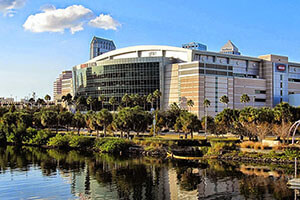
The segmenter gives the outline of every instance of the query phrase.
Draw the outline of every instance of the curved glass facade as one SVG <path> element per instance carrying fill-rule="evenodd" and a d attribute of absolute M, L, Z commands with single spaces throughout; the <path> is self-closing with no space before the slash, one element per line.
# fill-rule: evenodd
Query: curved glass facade
<path fill-rule="evenodd" d="M 162 67 L 165 62 L 165 58 L 159 57 L 153 58 L 135 58 L 112 60 L 98 62 L 90 64 L 79 69 L 75 67 L 73 72 L 74 78 L 74 88 L 77 96 L 91 96 L 96 98 L 103 94 L 106 97 L 105 104 L 108 104 L 109 98 L 114 97 L 120 102 L 124 94 L 132 94 L 147 95 L 153 92 L 157 89 L 160 89 L 161 80 L 160 76 Z"/>

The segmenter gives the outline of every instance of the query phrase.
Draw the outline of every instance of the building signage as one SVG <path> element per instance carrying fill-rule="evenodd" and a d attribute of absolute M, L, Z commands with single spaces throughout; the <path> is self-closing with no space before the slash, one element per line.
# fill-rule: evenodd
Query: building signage
<path fill-rule="evenodd" d="M 287 68 L 287 65 L 285 64 L 280 63 L 276 63 L 275 65 L 276 71 L 281 72 L 285 72 Z"/>

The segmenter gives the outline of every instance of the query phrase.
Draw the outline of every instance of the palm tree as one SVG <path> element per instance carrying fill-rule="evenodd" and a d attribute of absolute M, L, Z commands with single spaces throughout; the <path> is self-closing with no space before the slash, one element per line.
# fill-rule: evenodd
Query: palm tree
<path fill-rule="evenodd" d="M 126 107 L 128 107 L 128 104 L 131 100 L 130 96 L 129 96 L 126 92 L 122 98 L 122 102 L 125 103 Z"/>
<path fill-rule="evenodd" d="M 67 95 L 63 96 L 62 97 L 63 102 L 67 102 L 67 105 L 70 105 L 72 101 L 73 98 L 71 94 L 69 92 Z"/>
<path fill-rule="evenodd" d="M 102 105 L 102 109 L 103 109 L 103 105 L 105 100 L 105 96 L 104 95 L 101 95 L 98 97 L 98 101 L 100 101 Z"/>
<path fill-rule="evenodd" d="M 190 110 L 191 113 L 191 109 L 194 105 L 194 103 L 192 99 L 191 99 L 187 101 L 187 104 Z"/>
<path fill-rule="evenodd" d="M 117 103 L 117 101 L 115 97 L 114 96 L 109 99 L 109 103 L 113 106 L 113 111 L 115 111 L 115 106 Z"/>
<path fill-rule="evenodd" d="M 47 107 L 50 100 L 51 100 L 51 96 L 47 94 L 44 98 L 46 100 L 47 104 Z"/>
<path fill-rule="evenodd" d="M 142 96 L 141 97 L 141 102 L 143 103 L 144 109 L 145 110 L 146 110 L 147 96 L 148 95 L 144 95 Z"/>
<path fill-rule="evenodd" d="M 205 137 L 207 137 L 207 108 L 210 106 L 211 102 L 207 99 L 205 99 L 203 103 L 203 104 L 205 108 Z"/>
<path fill-rule="evenodd" d="M 220 102 L 224 104 L 226 104 L 227 109 L 228 107 L 229 99 L 227 95 L 224 95 L 220 98 Z"/>
<path fill-rule="evenodd" d="M 90 96 L 89 96 L 86 101 L 89 106 L 90 104 L 90 109 L 92 112 L 92 107 L 95 101 L 95 99 L 94 99 Z"/>
<path fill-rule="evenodd" d="M 103 126 L 104 133 L 104 137 L 106 137 L 106 131 L 108 126 L 112 123 L 113 119 L 113 117 L 111 113 L 106 109 L 102 109 L 98 114 L 97 112 L 96 121 L 99 126 Z"/>
<path fill-rule="evenodd" d="M 155 109 L 159 109 L 159 100 L 162 95 L 162 94 L 158 89 L 154 91 L 153 94 L 154 99 L 156 99 L 156 104 L 157 108 Z"/>
<path fill-rule="evenodd" d="M 244 108 L 245 106 L 245 104 L 251 101 L 250 100 L 250 99 L 248 95 L 244 93 L 244 95 L 243 93 L 241 97 L 240 98 L 240 102 L 244 104 Z"/>
<path fill-rule="evenodd" d="M 153 94 L 150 93 L 147 97 L 147 102 L 151 104 L 151 110 L 153 108 L 153 104 L 154 100 Z"/>

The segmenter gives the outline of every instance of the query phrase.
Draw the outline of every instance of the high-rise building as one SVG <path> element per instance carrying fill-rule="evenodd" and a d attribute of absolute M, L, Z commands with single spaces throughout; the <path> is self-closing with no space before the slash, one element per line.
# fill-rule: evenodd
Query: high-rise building
<path fill-rule="evenodd" d="M 116 47 L 113 41 L 97 37 L 94 36 L 91 42 L 90 47 L 90 59 L 92 59 L 102 54 L 116 49 Z"/>
<path fill-rule="evenodd" d="M 207 51 L 207 46 L 203 44 L 194 42 L 190 42 L 192 43 L 183 44 L 182 47 L 183 48 L 195 50 Z"/>
<path fill-rule="evenodd" d="M 63 71 L 56 80 L 53 85 L 53 95 L 55 103 L 61 103 L 61 97 L 68 94 L 68 93 L 73 94 L 73 88 L 72 75 L 72 71 Z"/>
<path fill-rule="evenodd" d="M 230 54 L 239 55 L 241 54 L 238 49 L 232 42 L 230 39 L 221 49 L 220 53 Z"/>

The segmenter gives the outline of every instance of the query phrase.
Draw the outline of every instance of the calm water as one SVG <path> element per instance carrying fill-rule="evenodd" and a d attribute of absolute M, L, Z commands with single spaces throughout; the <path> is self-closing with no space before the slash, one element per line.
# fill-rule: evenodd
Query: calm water
<path fill-rule="evenodd" d="M 9 146 L 0 148 L 0 198 L 5 200 L 14 199 L 147 199 L 151 200 L 158 199 L 240 199 L 294 199 L 295 191 L 288 189 L 286 185 L 288 178 L 292 178 L 293 166 L 265 166 L 236 163 L 225 163 L 214 161 L 207 161 L 200 163 L 166 161 L 150 158 L 118 158 L 105 155 L 91 154 L 85 155 L 79 152 L 73 151 L 65 152 L 26 147 L 20 148 Z"/>

